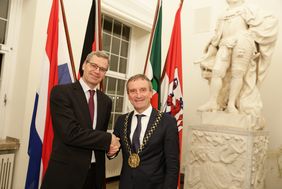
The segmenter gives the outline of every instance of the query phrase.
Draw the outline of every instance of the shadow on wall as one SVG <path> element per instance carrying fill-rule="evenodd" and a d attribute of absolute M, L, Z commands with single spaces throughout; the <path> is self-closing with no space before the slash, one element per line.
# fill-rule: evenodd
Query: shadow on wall
<path fill-rule="evenodd" d="M 266 170 L 267 168 L 265 183 L 265 189 L 282 189 L 282 147 L 279 147 L 281 148 L 277 150 L 273 150 L 269 151 L 268 156 L 266 162 Z"/>

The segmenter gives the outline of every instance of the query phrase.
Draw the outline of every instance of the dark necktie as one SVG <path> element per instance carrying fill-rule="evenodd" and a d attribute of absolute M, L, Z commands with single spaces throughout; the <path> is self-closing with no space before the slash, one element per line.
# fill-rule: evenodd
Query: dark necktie
<path fill-rule="evenodd" d="M 88 103 L 89 111 L 91 119 L 91 121 L 92 125 L 91 126 L 93 125 L 94 115 L 94 97 L 93 99 L 95 92 L 95 90 L 89 90 L 90 95 Z"/>
<path fill-rule="evenodd" d="M 146 116 L 142 114 L 140 115 L 136 115 L 137 119 L 137 125 L 133 135 L 132 141 L 133 151 L 136 152 L 137 152 L 138 148 L 139 150 L 140 145 L 140 141 L 139 137 L 140 139 L 141 127 L 141 118 L 144 116 Z"/>

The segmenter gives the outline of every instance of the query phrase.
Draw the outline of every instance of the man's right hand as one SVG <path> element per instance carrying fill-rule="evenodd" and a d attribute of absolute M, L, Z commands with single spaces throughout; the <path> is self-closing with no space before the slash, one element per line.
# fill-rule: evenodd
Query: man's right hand
<path fill-rule="evenodd" d="M 119 143 L 120 138 L 116 137 L 113 133 L 112 135 L 112 138 L 109 150 L 107 154 L 108 156 L 112 156 L 116 154 L 119 150 L 120 146 L 120 141 Z"/>

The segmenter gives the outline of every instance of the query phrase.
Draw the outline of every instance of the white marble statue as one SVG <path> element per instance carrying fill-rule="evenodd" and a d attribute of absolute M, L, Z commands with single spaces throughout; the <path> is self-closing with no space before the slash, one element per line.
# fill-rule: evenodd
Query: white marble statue
<path fill-rule="evenodd" d="M 230 113 L 235 113 L 239 112 L 245 114 L 260 117 L 262 106 L 260 95 L 258 88 L 263 80 L 270 62 L 277 36 L 278 30 L 278 21 L 273 15 L 246 5 L 243 0 L 226 0 L 229 6 L 227 10 L 218 18 L 215 34 L 209 42 L 205 50 L 205 54 L 199 61 L 202 71 L 202 76 L 209 81 L 210 93 L 209 100 L 197 110 L 204 112 L 209 111 L 215 112 L 218 111 L 224 111 Z"/>

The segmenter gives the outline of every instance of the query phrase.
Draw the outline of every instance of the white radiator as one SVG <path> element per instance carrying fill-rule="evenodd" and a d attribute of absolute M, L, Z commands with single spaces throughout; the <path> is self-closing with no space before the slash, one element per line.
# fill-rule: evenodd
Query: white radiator
<path fill-rule="evenodd" d="M 14 163 L 14 155 L 16 154 L 0 154 L 0 189 L 11 189 L 12 176 Z"/>

